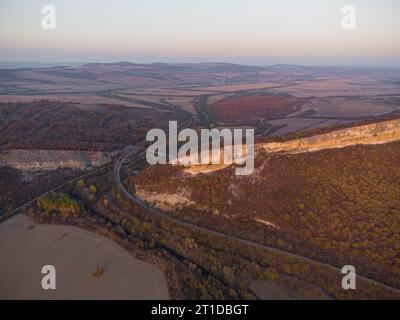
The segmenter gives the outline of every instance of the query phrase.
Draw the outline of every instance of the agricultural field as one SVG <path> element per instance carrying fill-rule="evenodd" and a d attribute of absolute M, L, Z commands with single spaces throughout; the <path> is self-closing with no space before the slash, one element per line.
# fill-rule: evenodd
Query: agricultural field
<path fill-rule="evenodd" d="M 213 104 L 209 105 L 209 110 L 213 113 L 216 120 L 223 123 L 234 123 L 238 124 L 245 123 L 255 123 L 270 119 L 283 117 L 298 110 L 302 103 L 301 101 L 293 100 L 281 96 L 263 95 L 240 95 L 238 96 L 228 97 L 218 101 Z"/>
<path fill-rule="evenodd" d="M 178 121 L 178 127 L 230 129 L 255 129 L 256 144 L 274 141 L 278 142 L 344 128 L 356 128 L 356 124 L 398 115 L 400 108 L 400 69 L 309 67 L 283 65 L 256 67 L 213 63 L 191 64 L 140 64 L 121 62 L 117 63 L 94 63 L 72 67 L 0 69 L 0 218 L 19 214 L 0 224 L 0 237 L 14 239 L 25 258 L 11 250 L 9 242 L 0 241 L 0 269 L 4 271 L 0 285 L 9 288 L 0 292 L 0 297 L 53 298 L 32 289 L 33 269 L 21 276 L 28 263 L 36 268 L 48 256 L 79 276 L 69 283 L 62 277 L 59 284 L 64 288 L 55 298 L 109 298 L 134 299 L 139 298 L 176 299 L 354 299 L 397 298 L 392 289 L 381 285 L 399 287 L 398 253 L 398 142 L 358 146 L 298 154 L 257 154 L 254 174 L 248 177 L 235 177 L 232 166 L 185 168 L 178 166 L 148 165 L 144 155 L 146 134 L 155 127 L 168 132 L 169 121 Z M 380 283 L 361 281 L 357 292 L 343 292 L 339 281 L 341 274 L 320 264 L 336 267 L 350 262 L 359 266 L 360 274 Z M 26 283 L 25 297 L 8 282 L 18 278 L 20 288 Z M 92 252 L 78 264 L 73 260 L 88 251 Z M 52 239 L 56 244 L 48 250 L 41 250 Z M 32 240 L 39 245 L 31 252 L 28 243 Z M 20 264 L 19 268 L 11 270 L 13 264 Z M 67 252 L 58 256 L 54 250 Z M 73 244 L 74 250 L 65 250 Z"/>
<path fill-rule="evenodd" d="M 112 241 L 101 235 L 71 226 L 44 225 L 35 223 L 24 215 L 18 215 L 0 225 L 0 267 L 2 271 L 0 277 L 0 299 L 112 299 L 138 299 L 142 300 L 153 299 L 165 300 L 170 298 L 168 291 L 166 278 L 162 272 L 154 266 L 136 259 L 121 247 Z M 58 273 L 56 290 L 46 291 L 36 284 L 41 282 L 41 269 L 48 261 L 52 262 Z"/>
<path fill-rule="evenodd" d="M 317 77 L 311 81 L 301 81 L 293 84 L 272 89 L 275 92 L 284 92 L 299 98 L 341 96 L 368 96 L 389 95 L 398 94 L 398 83 L 388 75 L 386 80 L 382 79 L 378 76 L 375 75 L 374 78 L 368 77 L 351 76 L 330 78 L 319 78 Z"/>
<path fill-rule="evenodd" d="M 96 94 L 65 94 L 49 95 L 46 94 L 42 95 L 0 95 L 0 103 L 15 103 L 22 102 L 27 103 L 41 100 L 45 100 L 58 102 L 62 102 L 77 103 L 85 105 L 97 105 L 101 104 L 116 105 L 123 105 L 129 107 L 146 108 L 146 106 L 137 103 L 129 102 L 107 97 L 95 95 Z"/>
<path fill-rule="evenodd" d="M 314 99 L 310 102 L 303 105 L 301 112 L 306 112 L 309 110 L 315 110 L 314 117 L 339 118 L 355 118 L 369 116 L 377 116 L 390 113 L 391 112 L 400 109 L 400 97 L 386 96 L 388 97 L 343 97 L 321 98 Z M 294 116 L 297 114 L 293 114 L 290 116 Z"/>
<path fill-rule="evenodd" d="M 297 124 L 288 125 L 296 120 L 288 120 L 287 128 L 279 132 L 283 134 L 295 130 L 308 129 L 310 121 L 305 121 L 301 118 L 315 117 L 322 121 L 317 125 L 330 125 L 334 122 L 329 120 L 352 121 L 360 118 L 387 113 L 399 109 L 398 95 L 400 71 L 396 69 L 372 68 L 345 68 L 286 66 L 254 67 L 225 64 L 137 64 L 125 62 L 110 64 L 96 63 L 73 67 L 60 67 L 29 69 L 0 69 L 0 103 L 32 102 L 42 99 L 88 105 L 122 105 L 128 107 L 161 110 L 178 110 L 189 113 L 199 118 L 202 124 L 213 125 L 226 122 L 242 125 L 254 125 L 254 122 L 261 121 L 259 134 L 264 134 L 273 123 L 267 123 L 271 118 L 279 122 L 279 118 L 294 117 L 299 119 Z M 290 107 L 285 103 L 270 102 L 277 96 L 281 96 L 291 102 L 298 101 L 295 108 Z M 260 100 L 259 95 L 266 98 Z M 242 96 L 255 97 L 250 99 Z"/>

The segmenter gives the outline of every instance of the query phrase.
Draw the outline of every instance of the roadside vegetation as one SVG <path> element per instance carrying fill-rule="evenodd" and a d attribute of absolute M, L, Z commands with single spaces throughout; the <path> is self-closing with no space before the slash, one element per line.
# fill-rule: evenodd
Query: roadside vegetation
<path fill-rule="evenodd" d="M 83 214 L 84 210 L 82 203 L 70 197 L 70 195 L 66 193 L 56 193 L 40 197 L 37 201 L 37 206 L 42 210 L 43 210 L 45 215 L 58 214 L 61 218 L 66 219 L 79 216 L 79 215 Z"/>

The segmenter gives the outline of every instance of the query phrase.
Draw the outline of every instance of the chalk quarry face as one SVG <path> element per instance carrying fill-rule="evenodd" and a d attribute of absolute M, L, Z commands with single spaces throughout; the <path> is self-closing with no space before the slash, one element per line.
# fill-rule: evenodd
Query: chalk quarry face
<path fill-rule="evenodd" d="M 269 143 L 258 145 L 258 147 L 263 149 L 269 153 L 283 152 L 292 154 L 319 151 L 319 150 L 341 148 L 354 145 L 367 145 L 387 143 L 400 140 L 400 119 L 393 120 L 375 123 L 367 125 L 353 127 L 339 130 L 328 133 L 289 141 L 280 143 Z"/>
<path fill-rule="evenodd" d="M 101 166 L 111 161 L 112 153 L 102 152 L 78 151 L 52 150 L 2 150 L 0 153 L 0 166 L 7 166 L 22 170 L 55 170 L 60 168 L 79 169 L 83 169 L 92 166 Z"/>
<path fill-rule="evenodd" d="M 265 151 L 269 154 L 279 153 L 296 154 L 319 151 L 321 150 L 342 148 L 355 145 L 367 145 L 382 144 L 400 140 L 400 119 L 385 121 L 342 129 L 323 134 L 281 142 L 260 143 L 255 145 L 255 159 L 261 151 Z M 221 158 L 220 164 L 198 165 L 192 165 L 177 161 L 179 164 L 184 166 L 184 172 L 194 175 L 201 173 L 209 173 L 221 170 L 232 164 L 224 162 L 224 150 L 220 149 L 219 157 Z M 247 149 L 244 144 L 242 152 L 244 158 L 247 154 Z M 240 163 L 240 159 L 237 159 L 236 163 Z"/>

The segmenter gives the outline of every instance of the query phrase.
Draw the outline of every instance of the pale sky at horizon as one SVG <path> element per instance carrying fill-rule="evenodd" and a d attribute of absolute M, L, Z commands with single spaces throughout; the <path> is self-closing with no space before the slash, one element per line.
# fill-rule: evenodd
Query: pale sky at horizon
<path fill-rule="evenodd" d="M 82 62 L 113 62 L 122 60 L 136 62 L 205 62 L 209 61 L 232 62 L 256 65 L 282 63 L 317 65 L 382 65 L 400 66 L 400 0 L 280 0 L 273 1 L 261 0 L 94 0 L 0 0 L 0 61 Z M 57 30 L 43 30 L 41 26 L 41 7 L 48 4 L 56 8 Z M 343 16 L 341 10 L 344 5 L 352 5 L 356 8 L 357 30 L 343 30 L 341 24 Z"/>

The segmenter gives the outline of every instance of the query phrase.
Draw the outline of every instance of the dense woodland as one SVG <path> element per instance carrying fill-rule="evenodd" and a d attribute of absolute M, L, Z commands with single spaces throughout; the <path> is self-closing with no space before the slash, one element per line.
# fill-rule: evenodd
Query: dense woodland
<path fill-rule="evenodd" d="M 115 105 L 86 105 L 42 100 L 30 103 L 2 104 L 0 108 L 0 147 L 4 149 L 42 149 L 96 151 L 110 151 L 122 149 L 128 145 L 138 143 L 144 140 L 149 128 L 159 128 L 164 129 L 168 128 L 168 120 L 175 120 L 183 124 L 186 115 L 181 113 L 161 111 L 155 109 L 133 108 Z"/>
<path fill-rule="evenodd" d="M 252 299 L 256 298 L 249 286 L 252 279 L 267 280 L 279 284 L 291 298 L 323 299 L 330 298 L 343 299 L 400 298 L 393 292 L 379 286 L 360 280 L 357 283 L 358 290 L 343 291 L 340 284 L 342 276 L 339 272 L 275 252 L 264 250 L 210 234 L 184 227 L 160 218 L 135 205 L 113 186 L 113 172 L 105 171 L 101 174 L 97 174 L 77 181 L 58 193 L 40 199 L 28 212 L 39 222 L 75 224 L 105 234 L 117 241 L 128 250 L 133 250 L 143 259 L 159 265 L 166 273 L 172 297 L 183 299 Z M 186 210 L 186 219 L 194 219 L 189 212 L 200 214 L 202 218 L 207 217 L 207 224 L 221 223 L 220 227 L 228 232 L 236 232 L 250 238 L 248 225 L 240 224 L 245 220 L 252 221 L 246 216 L 236 224 L 222 223 L 221 217 L 196 210 Z M 258 230 L 253 236 L 259 241 L 270 241 L 274 237 L 272 232 L 263 239 L 257 237 L 261 234 L 268 234 L 266 228 L 261 225 L 251 231 Z M 168 169 L 163 165 L 164 171 L 159 172 L 159 178 L 168 179 Z M 146 179 L 157 179 L 149 168 L 146 172 Z M 174 176 L 182 175 L 181 168 L 173 166 Z M 222 172 L 219 179 L 228 178 L 227 172 Z M 285 246 L 286 242 L 274 244 Z M 172 181 L 176 190 L 177 181 Z M 142 174 L 137 179 L 145 179 Z"/>
<path fill-rule="evenodd" d="M 13 209 L 17 204 L 19 195 L 22 190 L 23 185 L 20 181 L 21 178 L 19 172 L 15 169 L 3 167 L 2 169 L 0 166 L 0 215 L 8 211 Z"/>
<path fill-rule="evenodd" d="M 185 220 L 243 238 L 314 258 L 340 267 L 346 264 L 355 264 L 359 273 L 398 287 L 400 286 L 399 234 L 400 226 L 400 167 L 399 162 L 400 142 L 382 145 L 354 147 L 297 155 L 256 156 L 256 172 L 247 178 L 234 176 L 234 168 L 228 168 L 219 172 L 194 176 L 185 175 L 180 167 L 162 166 L 149 167 L 133 178 L 127 180 L 126 184 L 134 191 L 136 186 L 152 191 L 180 193 L 190 197 L 197 205 L 177 209 L 169 213 Z M 73 224 L 106 234 L 128 249 L 133 250 L 161 266 L 166 273 L 172 296 L 176 298 L 197 299 L 253 299 L 257 297 L 249 288 L 250 281 L 254 279 L 273 281 L 285 287 L 292 298 L 332 298 L 343 299 L 400 298 L 385 288 L 360 280 L 355 291 L 341 290 L 341 273 L 281 253 L 265 250 L 211 234 L 194 230 L 158 217 L 135 205 L 114 186 L 112 170 L 104 170 L 68 185 L 55 193 L 42 197 L 26 211 L 39 222 Z M 74 124 L 59 131 L 74 135 L 74 149 L 78 145 L 84 149 L 87 141 L 99 141 L 99 149 L 106 148 L 103 136 L 77 138 L 79 126 L 90 125 L 89 118 L 100 129 L 94 110 L 83 108 L 77 121 L 78 128 Z M 36 146 L 34 141 L 27 138 L 34 132 L 45 135 L 42 131 L 63 107 L 55 103 L 49 111 L 45 102 L 44 111 L 36 117 L 46 119 L 42 127 L 26 128 L 23 141 L 25 147 Z M 0 202 L 14 204 L 13 194 L 22 194 L 11 189 L 8 182 L 13 172 L 1 171 L 0 188 Z M 14 123 L 8 112 L 2 115 L 1 131 L 12 134 Z M 115 141 L 123 141 L 121 134 L 124 123 L 120 121 L 115 132 L 111 134 Z M 28 119 L 33 116 L 29 107 L 20 104 L 16 108 Z M 61 135 L 58 140 L 45 139 L 41 146 L 56 147 L 55 141 L 63 142 Z M 5 147 L 18 147 L 18 140 L 8 140 Z M 114 116 L 110 115 L 110 122 L 103 125 L 108 133 Z M 268 222 L 277 227 L 260 223 L 256 219 Z"/>
<path fill-rule="evenodd" d="M 0 167 L 0 215 L 4 214 L 21 205 L 35 198 L 41 194 L 83 173 L 83 170 L 68 169 L 64 169 L 37 171 L 31 171 L 29 170 L 23 171 L 8 167 Z"/>
<path fill-rule="evenodd" d="M 139 185 L 150 191 L 190 194 L 190 199 L 197 205 L 177 210 L 171 213 L 183 219 L 188 220 L 232 234 L 318 259 L 339 266 L 350 264 L 356 265 L 360 273 L 396 286 L 400 286 L 400 166 L 399 162 L 400 142 L 390 144 L 371 146 L 357 146 L 346 148 L 305 154 L 272 156 L 260 155 L 256 156 L 256 172 L 248 177 L 235 177 L 233 167 L 213 174 L 201 174 L 191 178 L 174 168 L 168 176 L 169 167 L 150 167 L 136 177 L 129 183 Z M 277 227 L 257 222 L 256 219 L 272 223 Z"/>
<path fill-rule="evenodd" d="M 84 180 L 80 180 L 66 188 L 66 193 L 59 193 L 39 199 L 36 206 L 29 209 L 28 213 L 39 222 L 73 224 L 99 232 L 114 239 L 128 250 L 132 250 L 143 259 L 159 265 L 166 273 L 172 298 L 183 299 L 255 299 L 255 295 L 249 288 L 250 280 L 255 279 L 272 281 L 281 286 L 287 295 L 295 299 L 322 299 L 331 298 L 344 299 L 399 298 L 394 293 L 376 285 L 359 280 L 357 284 L 359 291 L 344 291 L 340 286 L 342 274 L 274 252 L 267 251 L 232 241 L 207 233 L 191 230 L 151 215 L 145 210 L 133 204 L 114 188 L 112 193 L 101 192 L 110 186 L 112 175 L 106 174 L 101 181 L 95 176 Z M 104 187 L 98 184 L 104 182 Z"/>

